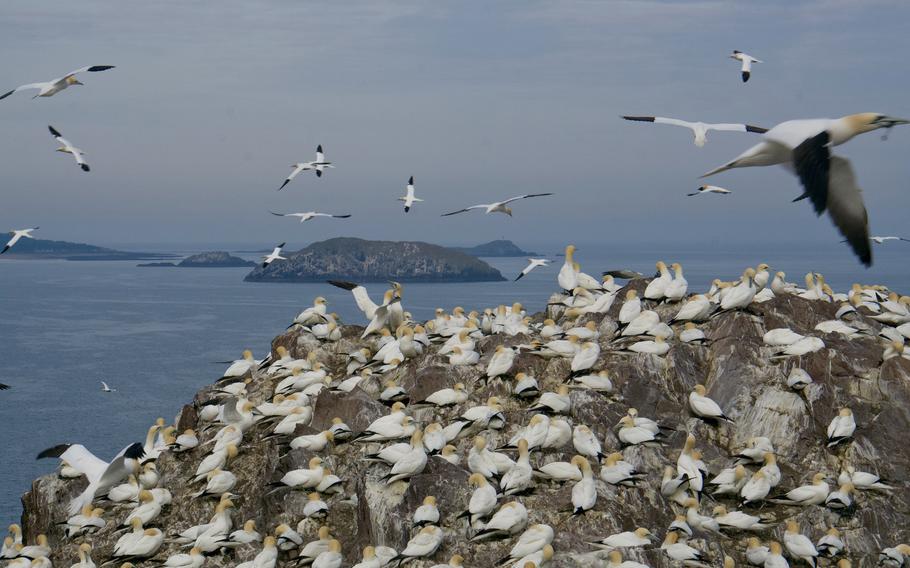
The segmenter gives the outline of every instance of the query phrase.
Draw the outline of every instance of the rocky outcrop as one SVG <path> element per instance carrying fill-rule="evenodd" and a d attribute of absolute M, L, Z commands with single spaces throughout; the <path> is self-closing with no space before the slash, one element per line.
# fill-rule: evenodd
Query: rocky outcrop
<path fill-rule="evenodd" d="M 439 246 L 421 242 L 371 241 L 353 238 L 336 238 L 312 244 L 296 253 L 287 254 L 288 260 L 274 262 L 264 267 L 257 267 L 244 280 L 255 282 L 323 282 L 330 279 L 351 280 L 358 282 L 383 282 L 391 280 L 406 282 L 480 282 L 505 280 L 499 271 L 477 258 Z"/>
<path fill-rule="evenodd" d="M 556 555 L 548 567 L 604 566 L 604 553 L 594 553 L 587 542 L 643 525 L 662 538 L 678 508 L 660 495 L 660 477 L 663 466 L 675 464 L 687 433 L 692 433 L 712 474 L 727 466 L 752 436 L 767 436 L 774 444 L 783 476 L 779 491 L 806 483 L 815 471 L 835 478 L 848 461 L 860 470 L 877 472 L 896 488 L 892 492 L 858 491 L 854 510 L 837 511 L 820 506 L 799 508 L 768 503 L 743 509 L 764 516 L 775 526 L 759 535 L 763 540 L 782 540 L 783 521 L 793 517 L 814 542 L 831 527 L 838 527 L 854 566 L 874 566 L 879 549 L 908 539 L 910 524 L 910 454 L 904 437 L 910 428 L 910 361 L 900 357 L 883 362 L 880 341 L 872 335 L 853 339 L 813 331 L 816 323 L 833 318 L 834 305 L 785 295 L 742 312 L 722 314 L 701 325 L 710 341 L 705 345 L 674 343 L 666 357 L 622 353 L 613 341 L 619 300 L 607 315 L 584 315 L 578 325 L 593 321 L 600 332 L 601 356 L 594 368 L 607 370 L 615 385 L 612 395 L 573 389 L 567 418 L 574 424 L 589 424 L 608 451 L 621 449 L 614 426 L 630 407 L 672 429 L 662 445 L 623 449 L 625 459 L 649 476 L 639 487 L 615 487 L 597 479 L 598 503 L 583 516 L 570 515 L 571 486 L 540 482 L 532 494 L 519 497 L 530 513 L 530 523 L 548 523 L 556 530 Z M 446 538 L 433 559 L 409 564 L 422 568 L 445 562 L 453 552 L 464 556 L 468 567 L 491 567 L 508 552 L 515 539 L 469 544 L 466 524 L 455 517 L 466 508 L 470 493 L 464 459 L 471 444 L 470 435 L 455 442 L 463 461 L 460 467 L 434 457 L 419 476 L 387 486 L 380 480 L 389 468 L 362 461 L 363 447 L 344 443 L 319 454 L 345 483 L 344 495 L 327 498 L 331 510 L 326 523 L 342 542 L 346 567 L 356 563 L 367 543 L 402 549 L 412 532 L 409 518 L 426 495 L 437 496 Z M 397 379 L 414 400 L 459 381 L 469 387 L 469 401 L 448 410 L 423 409 L 411 411 L 418 423 L 450 422 L 468 407 L 498 395 L 504 403 L 507 423 L 503 430 L 486 432 L 493 447 L 502 445 L 529 420 L 528 403 L 511 397 L 508 383 L 485 380 L 484 367 L 498 345 L 526 344 L 537 338 L 524 333 L 513 337 L 494 335 L 480 339 L 481 365 L 453 368 L 435 350 L 408 361 L 381 379 Z M 252 518 L 263 533 L 284 522 L 294 526 L 301 520 L 306 493 L 268 487 L 288 470 L 304 466 L 313 454 L 261 439 L 269 430 L 260 425 L 246 433 L 239 456 L 229 467 L 239 478 L 235 527 Z M 56 523 L 65 520 L 64 505 L 84 484 L 50 475 L 37 480 L 24 499 L 24 528 L 29 539 L 44 531 L 55 544 L 53 562 L 61 567 L 73 563 L 78 541 L 67 541 Z M 200 448 L 185 454 L 163 454 L 158 461 L 162 487 L 170 488 L 174 500 L 155 524 L 172 534 L 210 518 L 215 502 L 190 497 L 197 487 L 187 482 L 206 450 Z M 324 390 L 316 397 L 312 424 L 298 427 L 297 434 L 322 431 L 336 415 L 357 431 L 389 410 L 377 401 L 381 385 L 375 376 L 347 395 Z M 326 344 L 298 329 L 276 337 L 271 347 L 285 346 L 298 359 L 314 353 L 336 379 L 345 377 L 346 354 L 366 343 L 359 338 L 362 327 L 345 325 L 341 340 Z M 774 359 L 761 338 L 766 330 L 783 326 L 823 338 L 827 348 L 800 358 Z M 555 391 L 570 375 L 569 361 L 521 353 L 509 374 L 521 371 L 537 376 L 542 390 Z M 720 566 L 726 553 L 743 567 L 747 533 L 733 532 L 726 536 L 698 535 L 689 542 L 706 553 L 708 565 Z M 689 414 L 687 394 L 701 382 L 734 423 L 707 423 Z M 853 409 L 858 427 L 853 443 L 829 449 L 825 444 L 825 428 L 841 406 Z M 107 527 L 93 537 L 96 561 L 106 559 L 117 536 L 113 529 L 129 512 L 124 506 L 107 506 Z M 658 568 L 673 564 L 655 547 L 625 551 L 625 556 Z M 179 414 L 179 428 L 199 426 L 196 408 L 215 394 L 210 386 Z M 807 370 L 814 380 L 802 396 L 786 386 L 786 376 L 795 365 Z M 209 557 L 205 566 L 232 566 L 255 555 L 257 548 L 241 546 L 233 555 Z M 258 403 L 270 398 L 277 380 L 257 376 L 249 386 L 249 398 Z M 532 464 L 568 459 L 576 452 L 569 446 L 532 454 Z M 314 539 L 320 522 L 305 522 L 305 541 Z M 655 308 L 667 322 L 678 308 L 663 304 Z M 178 546 L 169 544 L 147 567 L 159 563 Z M 858 321 L 875 332 L 881 325 L 861 314 Z M 715 503 L 706 495 L 700 512 L 708 514 Z M 735 509 L 739 500 L 717 497 L 716 501 Z M 549 316 L 558 317 L 562 308 L 551 306 Z M 642 290 L 643 282 L 634 280 L 629 286 Z"/>
<path fill-rule="evenodd" d="M 510 240 L 496 240 L 471 247 L 448 247 L 454 250 L 473 256 L 480 257 L 515 257 L 532 256 L 537 255 L 537 253 L 525 251 L 521 249 Z"/>
<path fill-rule="evenodd" d="M 223 267 L 247 267 L 256 266 L 255 262 L 245 260 L 222 251 L 208 252 L 189 256 L 176 265 L 179 267 L 200 267 L 204 268 Z"/>

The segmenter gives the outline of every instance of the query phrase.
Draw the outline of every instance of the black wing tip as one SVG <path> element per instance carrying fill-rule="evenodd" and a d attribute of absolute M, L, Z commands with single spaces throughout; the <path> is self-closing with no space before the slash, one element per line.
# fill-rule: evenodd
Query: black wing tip
<path fill-rule="evenodd" d="M 279 191 L 283 189 L 291 181 L 290 179 L 286 179 L 283 184 L 279 187 L 277 191 Z"/>
<path fill-rule="evenodd" d="M 758 133 L 765 133 L 769 130 L 768 129 L 756 126 L 746 124 L 746 130 L 747 132 Z"/>
<path fill-rule="evenodd" d="M 7 98 L 15 92 L 15 89 L 14 89 L 2 95 L 0 95 L 0 100 Z"/>
<path fill-rule="evenodd" d="M 404 209 L 404 210 L 406 213 L 409 212 L 410 208 L 411 207 L 406 206 Z"/>
<path fill-rule="evenodd" d="M 72 444 L 64 443 L 66 444 L 60 444 L 46 449 L 41 452 L 37 455 L 36 459 L 42 459 L 47 458 L 60 457 Z"/>
<path fill-rule="evenodd" d="M 626 120 L 635 121 L 655 122 L 655 117 L 651 116 L 629 116 L 623 115 L 622 118 Z"/>
<path fill-rule="evenodd" d="M 81 164 L 81 169 L 86 172 L 88 172 L 90 171 L 90 167 L 86 164 Z"/>
<path fill-rule="evenodd" d="M 322 171 L 317 169 L 316 172 L 317 177 L 322 177 Z"/>
<path fill-rule="evenodd" d="M 413 185 L 414 183 L 414 176 L 410 176 L 408 183 L 409 185 Z"/>
<path fill-rule="evenodd" d="M 48 125 L 48 128 L 51 134 L 56 137 L 60 137 L 61 135 L 59 131 L 55 129 L 52 125 Z"/>
<path fill-rule="evenodd" d="M 283 242 L 278 245 L 277 244 L 277 248 L 281 248 L 285 246 L 286 244 L 286 242 Z"/>
<path fill-rule="evenodd" d="M 318 146 L 317 144 L 317 152 L 323 153 L 323 149 L 320 143 Z"/>
<path fill-rule="evenodd" d="M 750 72 L 742 72 L 742 82 L 748 82 L 748 81 L 750 77 Z"/>
<path fill-rule="evenodd" d="M 520 273 L 514 280 L 515 281 L 517 281 L 521 279 L 524 275 L 524 273 Z"/>
<path fill-rule="evenodd" d="M 339 218 L 349 218 L 353 215 L 351 214 L 346 214 L 344 215 L 334 215 L 334 217 Z"/>
<path fill-rule="evenodd" d="M 7 390 L 11 388 L 10 386 L 2 383 L 0 383 L 0 390 Z"/>
<path fill-rule="evenodd" d="M 331 280 L 326 281 L 332 285 L 349 291 L 352 290 L 358 286 L 358 284 L 351 282 L 347 281 Z"/>
<path fill-rule="evenodd" d="M 92 66 L 87 69 L 88 72 L 96 72 L 103 71 L 115 68 L 115 66 L 111 65 L 98 65 L 96 66 Z"/>
<path fill-rule="evenodd" d="M 145 452 L 142 444 L 137 442 L 130 445 L 125 451 L 123 455 L 127 458 L 140 459 L 145 456 Z"/>

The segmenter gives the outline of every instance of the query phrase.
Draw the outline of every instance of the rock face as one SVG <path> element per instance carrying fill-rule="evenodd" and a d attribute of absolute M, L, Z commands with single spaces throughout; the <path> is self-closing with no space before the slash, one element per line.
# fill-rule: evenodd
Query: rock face
<path fill-rule="evenodd" d="M 352 280 L 358 282 L 375 282 L 392 280 L 406 282 L 476 282 L 505 280 L 499 271 L 474 257 L 439 246 L 421 242 L 371 241 L 353 238 L 336 238 L 312 244 L 298 252 L 286 255 L 289 260 L 274 262 L 265 267 L 257 267 L 244 280 L 255 282 L 322 282 L 329 279 Z"/>
<path fill-rule="evenodd" d="M 449 247 L 452 249 L 472 256 L 481 257 L 514 257 L 533 256 L 538 253 L 528 252 L 521 249 L 510 240 L 495 240 L 472 247 Z"/>
<path fill-rule="evenodd" d="M 608 370 L 615 391 L 608 395 L 582 389 L 572 390 L 568 421 L 591 426 L 607 453 L 621 449 L 614 426 L 630 407 L 670 428 L 663 445 L 625 447 L 623 458 L 648 476 L 638 487 L 616 487 L 596 478 L 598 498 L 594 509 L 581 516 L 570 515 L 571 486 L 540 481 L 531 495 L 499 499 L 500 504 L 517 498 L 528 508 L 531 523 L 546 523 L 554 527 L 556 555 L 547 567 L 605 566 L 604 553 L 595 553 L 587 542 L 643 525 L 662 539 L 676 512 L 685 512 L 660 495 L 662 467 L 675 464 L 688 432 L 692 434 L 712 475 L 729 466 L 751 436 L 767 436 L 773 443 L 784 478 L 774 494 L 806 483 L 816 471 L 835 479 L 845 464 L 882 475 L 895 488 L 892 492 L 857 491 L 855 508 L 841 512 L 821 506 L 795 507 L 767 503 L 742 509 L 762 516 L 775 526 L 756 535 L 764 540 L 783 540 L 783 521 L 793 517 L 814 543 L 831 527 L 839 528 L 853 566 L 874 566 L 879 549 L 907 541 L 910 529 L 910 454 L 905 436 L 910 429 L 910 361 L 900 357 L 882 362 L 882 347 L 874 335 L 851 339 L 813 331 L 816 323 L 834 318 L 835 305 L 785 295 L 751 308 L 754 313 L 724 313 L 701 325 L 710 341 L 704 346 L 676 342 L 665 357 L 622 353 L 613 339 L 620 300 L 604 315 L 584 315 L 577 325 L 593 321 L 600 332 L 601 355 L 594 368 Z M 361 444 L 340 444 L 319 454 L 344 483 L 344 496 L 326 497 L 330 510 L 326 523 L 343 543 L 344 567 L 359 561 L 361 549 L 368 544 L 392 546 L 400 551 L 412 533 L 411 516 L 426 495 L 436 495 L 446 540 L 433 558 L 408 564 L 420 568 L 446 562 L 453 553 L 464 555 L 467 567 L 490 567 L 507 554 L 516 538 L 469 544 L 466 523 L 455 517 L 466 509 L 471 492 L 465 461 L 471 442 L 471 435 L 453 441 L 463 461 L 457 466 L 432 456 L 425 470 L 409 481 L 386 486 L 381 480 L 389 467 L 364 461 Z M 485 365 L 499 345 L 527 344 L 537 336 L 524 334 L 514 336 L 490 335 L 479 340 L 480 365 L 452 368 L 434 347 L 382 377 L 399 381 L 414 402 L 439 389 L 464 382 L 470 395 L 467 402 L 448 409 L 409 409 L 418 424 L 450 423 L 466 409 L 496 395 L 503 401 L 506 424 L 502 430 L 485 432 L 491 447 L 499 447 L 530 420 L 529 403 L 510 396 L 509 381 L 485 380 Z M 307 499 L 305 492 L 269 488 L 287 471 L 304 466 L 313 455 L 264 438 L 270 427 L 258 424 L 245 433 L 239 456 L 228 467 L 239 477 L 234 526 L 254 518 L 261 533 L 272 531 L 281 521 L 296 527 Z M 63 567 L 73 563 L 79 541 L 66 541 L 57 523 L 66 519 L 64 506 L 85 484 L 51 475 L 39 479 L 23 498 L 26 538 L 46 532 L 54 544 L 53 563 Z M 200 448 L 184 454 L 164 453 L 157 461 L 161 484 L 173 493 L 173 502 L 155 523 L 170 535 L 210 519 L 215 500 L 190 498 L 198 486 L 187 482 L 207 450 Z M 296 434 L 321 432 L 337 415 L 357 432 L 389 410 L 376 400 L 382 387 L 376 374 L 349 394 L 323 390 L 315 399 L 312 423 L 297 427 Z M 341 340 L 322 343 L 302 329 L 276 336 L 271 348 L 286 347 L 295 358 L 316 357 L 337 380 L 345 377 L 346 354 L 370 342 L 359 339 L 362 327 L 344 326 Z M 800 358 L 775 359 L 761 340 L 766 330 L 785 326 L 804 334 L 822 337 L 827 348 Z M 523 371 L 538 378 L 542 391 L 555 391 L 570 375 L 569 360 L 520 353 L 508 375 Z M 725 536 L 698 534 L 688 542 L 705 553 L 707 566 L 722 566 L 724 553 L 744 567 L 747 533 L 733 532 Z M 734 423 L 707 423 L 689 414 L 686 396 L 700 382 Z M 841 407 L 852 408 L 858 427 L 853 442 L 827 449 L 825 428 Z M 128 513 L 128 507 L 106 505 L 107 526 L 91 538 L 96 562 L 107 559 L 117 536 L 113 529 Z M 203 390 L 179 415 L 179 429 L 203 426 L 197 417 L 198 404 L 215 396 L 215 386 Z M 655 567 L 674 566 L 657 547 L 625 550 L 624 556 Z M 249 385 L 249 398 L 257 404 L 269 399 L 279 378 L 257 375 Z M 786 376 L 795 365 L 805 369 L 814 380 L 802 397 L 786 387 Z M 205 566 L 233 566 L 254 556 L 259 547 L 245 546 L 230 556 L 209 557 Z M 532 452 L 533 466 L 573 457 L 572 443 L 560 449 Z M 304 541 L 314 540 L 320 522 L 305 521 Z M 168 544 L 148 566 L 159 564 L 179 547 Z M 675 314 L 676 306 L 662 305 L 655 308 L 666 322 Z M 865 315 L 856 320 L 875 332 L 882 326 Z M 739 508 L 739 499 L 717 496 L 728 509 Z M 704 496 L 700 513 L 709 514 L 716 503 Z M 559 317 L 561 308 L 551 306 L 549 317 Z M 643 280 L 629 283 L 641 292 Z"/>
<path fill-rule="evenodd" d="M 220 267 L 245 267 L 256 266 L 255 262 L 245 260 L 222 251 L 208 252 L 189 256 L 176 265 L 179 267 L 201 267 L 205 268 Z"/>

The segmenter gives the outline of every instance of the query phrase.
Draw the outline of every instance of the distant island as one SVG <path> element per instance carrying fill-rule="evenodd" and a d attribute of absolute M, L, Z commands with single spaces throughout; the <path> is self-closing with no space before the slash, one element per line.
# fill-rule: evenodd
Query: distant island
<path fill-rule="evenodd" d="M 201 268 L 220 268 L 249 267 L 256 266 L 255 262 L 242 259 L 223 251 L 216 251 L 197 254 L 190 256 L 178 263 L 168 262 L 155 262 L 136 265 L 139 267 L 168 267 Z"/>
<path fill-rule="evenodd" d="M 452 250 L 458 251 L 476 257 L 514 257 L 537 256 L 536 252 L 528 252 L 521 249 L 510 240 L 495 240 L 490 242 L 485 243 L 472 247 L 448 247 Z"/>
<path fill-rule="evenodd" d="M 100 260 L 154 260 L 175 258 L 176 255 L 164 253 L 130 252 L 123 251 L 81 243 L 39 239 L 22 239 L 3 256 L 20 259 L 62 259 L 75 261 Z"/>
<path fill-rule="evenodd" d="M 407 282 L 481 282 L 506 280 L 500 272 L 485 262 L 462 252 L 423 242 L 407 242 L 375 241 L 353 238 L 336 238 L 312 244 L 295 253 L 285 253 L 289 260 L 274 262 L 264 268 L 259 266 L 244 278 L 247 282 L 323 282 L 330 279 L 341 279 L 359 282 L 381 282 L 392 280 Z"/>

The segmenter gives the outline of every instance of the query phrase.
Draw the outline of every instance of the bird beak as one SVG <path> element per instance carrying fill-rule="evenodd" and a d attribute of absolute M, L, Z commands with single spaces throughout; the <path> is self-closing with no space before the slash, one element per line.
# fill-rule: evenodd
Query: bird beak
<path fill-rule="evenodd" d="M 895 126 L 900 125 L 910 124 L 910 120 L 899 118 L 886 116 L 880 118 L 876 120 L 876 124 L 878 124 L 885 128 L 891 128 Z"/>
<path fill-rule="evenodd" d="M 75 80 L 73 84 L 76 85 L 84 85 L 83 83 L 77 80 Z"/>

